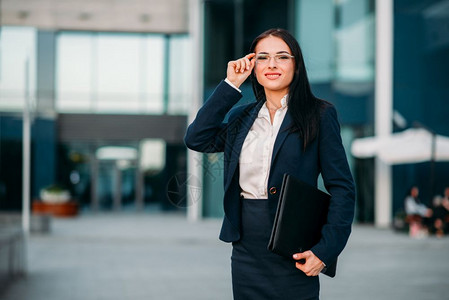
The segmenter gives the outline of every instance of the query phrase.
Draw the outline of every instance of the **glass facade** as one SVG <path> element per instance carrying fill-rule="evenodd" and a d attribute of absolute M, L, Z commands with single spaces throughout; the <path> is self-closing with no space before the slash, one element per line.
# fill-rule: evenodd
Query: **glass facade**
<path fill-rule="evenodd" d="M 394 11 L 394 25 L 393 88 L 394 110 L 402 115 L 406 123 L 405 127 L 423 127 L 440 135 L 449 136 L 448 108 L 449 90 L 448 86 L 449 70 L 449 36 L 448 32 L 449 24 L 449 1 L 440 1 L 434 0 L 425 2 L 413 0 L 395 0 Z M 393 212 L 400 212 L 403 208 L 403 202 L 406 191 L 413 185 L 417 185 L 420 190 L 419 194 L 421 201 L 431 207 L 434 196 L 442 194 L 445 187 L 449 186 L 449 162 L 442 161 L 437 163 L 426 162 L 393 166 Z M 404 129 L 396 126 L 397 131 Z"/>
<path fill-rule="evenodd" d="M 58 111 L 82 111 L 91 109 L 93 74 L 92 72 L 93 60 L 92 56 L 93 52 L 93 39 L 92 35 L 80 34 L 73 33 L 65 35 L 59 35 L 58 39 L 56 64 L 57 66 L 56 74 L 58 79 L 56 83 L 56 106 Z"/>
<path fill-rule="evenodd" d="M 148 134 L 141 139 L 134 138 L 114 139 L 113 134 L 106 138 L 107 130 L 113 133 L 114 129 L 108 128 L 95 140 L 65 139 L 58 130 L 63 115 L 121 115 L 125 118 L 130 115 L 167 116 L 164 122 L 170 122 L 170 117 L 187 116 L 191 95 L 191 49 L 191 38 L 186 34 L 124 33 L 53 31 L 42 31 L 34 28 L 5 26 L 1 28 L 0 115 L 0 209 L 17 210 L 22 206 L 22 115 L 27 92 L 30 96 L 33 121 L 31 127 L 31 193 L 32 199 L 38 199 L 40 189 L 51 184 L 59 184 L 69 189 L 72 196 L 84 206 L 102 209 L 115 209 L 118 197 L 123 205 L 138 205 L 155 204 L 165 210 L 178 209 L 167 200 L 166 183 L 178 172 L 185 172 L 185 149 L 180 139 L 171 137 L 164 143 Z M 97 158 L 95 154 L 98 149 L 106 146 L 127 146 L 136 150 L 139 156 L 134 160 L 111 159 L 107 160 Z M 122 130 L 143 132 L 145 128 L 130 128 L 125 122 L 116 125 Z M 140 147 L 144 140 L 152 141 L 150 146 Z M 139 190 L 141 203 L 137 203 L 137 192 Z M 101 122 L 99 118 L 95 125 L 101 127 Z M 164 125 L 160 124 L 160 131 L 164 133 Z M 154 168 L 156 157 L 159 169 Z M 154 155 L 156 147 L 158 155 Z"/>
<path fill-rule="evenodd" d="M 36 38 L 37 32 L 35 28 L 21 27 L 1 27 L 0 51 L 1 53 L 0 76 L 0 111 L 5 112 L 18 112 L 22 111 L 27 90 L 27 88 L 33 102 L 36 88 Z"/>
<path fill-rule="evenodd" d="M 172 36 L 151 34 L 111 33 L 80 33 L 64 32 L 57 35 L 57 58 L 56 107 L 59 112 L 115 113 L 146 114 L 186 114 L 191 95 L 190 84 L 188 73 L 190 69 L 190 39 L 187 35 Z"/>
<path fill-rule="evenodd" d="M 190 37 L 186 36 L 176 36 L 169 39 L 169 54 L 168 61 L 169 67 L 168 74 L 169 72 L 168 95 L 168 105 L 167 109 L 169 114 L 187 114 L 190 108 L 192 89 L 192 80 L 191 71 L 194 66 L 192 66 L 192 50 Z M 154 61 L 150 59 L 150 64 L 154 64 Z M 154 77 L 159 75 L 153 73 L 152 76 Z M 153 70 L 150 67 L 149 70 Z"/>
<path fill-rule="evenodd" d="M 22 152 L 23 146 L 22 141 L 23 137 L 22 114 L 25 104 L 28 103 L 28 107 L 33 111 L 36 106 L 36 66 L 37 62 L 36 51 L 37 30 L 29 27 L 2 27 L 0 37 L 0 210 L 15 210 L 21 208 L 22 194 Z"/>
<path fill-rule="evenodd" d="M 295 4 L 295 25 L 294 32 L 302 48 L 309 78 L 313 91 L 317 96 L 333 103 L 337 108 L 342 127 L 342 137 L 352 171 L 359 187 L 357 201 L 357 220 L 364 222 L 372 222 L 374 218 L 374 200 L 373 193 L 363 193 L 364 190 L 371 190 L 374 183 L 373 177 L 363 175 L 358 177 L 360 164 L 368 164 L 368 168 L 373 168 L 373 161 L 355 161 L 349 151 L 352 141 L 357 137 L 373 134 L 373 108 L 375 63 L 374 59 L 375 51 L 375 30 L 374 0 L 349 0 L 343 1 L 325 0 L 321 1 L 305 0 L 298 0 Z M 318 184 L 323 188 L 321 179 Z"/>
<path fill-rule="evenodd" d="M 374 79 L 374 9 L 371 0 L 353 1 L 338 1 L 330 0 L 324 1 L 302 0 L 297 2 L 296 8 L 297 14 L 295 32 L 303 50 L 309 77 L 311 83 L 329 82 L 344 83 L 372 83 Z M 348 91 L 353 91 L 358 87 L 351 87 Z M 335 86 L 344 90 L 343 86 Z"/>

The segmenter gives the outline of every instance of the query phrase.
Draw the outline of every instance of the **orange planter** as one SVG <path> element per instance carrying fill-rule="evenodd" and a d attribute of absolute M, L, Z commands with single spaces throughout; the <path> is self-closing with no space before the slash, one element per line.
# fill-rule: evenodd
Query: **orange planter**
<path fill-rule="evenodd" d="M 34 200 L 32 204 L 32 212 L 35 214 L 50 214 L 57 217 L 72 217 L 78 215 L 79 204 L 75 201 L 71 201 L 63 203 L 46 203 L 39 200 Z"/>

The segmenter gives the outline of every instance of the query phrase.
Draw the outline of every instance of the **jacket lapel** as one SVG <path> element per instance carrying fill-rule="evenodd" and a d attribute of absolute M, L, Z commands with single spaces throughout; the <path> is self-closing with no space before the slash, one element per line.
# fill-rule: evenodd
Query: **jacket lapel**
<path fill-rule="evenodd" d="M 290 125 L 293 120 L 289 112 L 287 111 L 285 115 L 284 119 L 282 123 L 277 136 L 275 142 L 272 155 L 271 164 L 272 165 L 279 151 L 279 150 L 284 142 L 290 131 L 289 129 Z"/>
<path fill-rule="evenodd" d="M 243 113 L 241 117 L 239 117 L 240 127 L 236 137 L 234 141 L 233 147 L 231 149 L 231 153 L 229 167 L 228 172 L 229 176 L 233 176 L 239 162 L 239 159 L 243 144 L 246 137 L 258 114 L 261 107 L 264 103 L 263 101 L 259 101 L 253 108 L 248 111 Z M 225 191 L 229 185 L 232 180 L 227 180 L 228 184 L 225 187 Z"/>

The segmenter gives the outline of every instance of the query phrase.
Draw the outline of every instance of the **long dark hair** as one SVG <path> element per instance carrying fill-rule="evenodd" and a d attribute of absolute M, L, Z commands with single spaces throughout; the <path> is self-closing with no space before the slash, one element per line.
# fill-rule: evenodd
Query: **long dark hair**
<path fill-rule="evenodd" d="M 301 49 L 296 39 L 286 30 L 277 28 L 278 29 L 270 29 L 264 32 L 254 39 L 250 48 L 250 53 L 253 53 L 259 41 L 269 36 L 277 37 L 283 40 L 289 47 L 294 57 L 295 69 L 294 75 L 289 87 L 288 111 L 291 115 L 293 119 L 293 126 L 289 129 L 293 132 L 298 132 L 304 143 L 304 150 L 317 136 L 319 129 L 321 107 L 324 106 L 325 101 L 319 99 L 313 95 L 309 83 L 302 53 Z M 253 90 L 257 101 L 265 101 L 266 99 L 264 88 L 257 80 L 253 69 L 251 76 Z"/>

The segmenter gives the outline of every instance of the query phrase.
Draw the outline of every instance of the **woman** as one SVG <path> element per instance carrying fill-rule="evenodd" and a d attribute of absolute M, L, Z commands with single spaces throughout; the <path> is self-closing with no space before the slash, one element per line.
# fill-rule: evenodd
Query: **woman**
<path fill-rule="evenodd" d="M 354 211 L 354 187 L 341 140 L 335 108 L 331 104 L 312 96 L 300 47 L 292 35 L 282 29 L 271 29 L 261 34 L 253 41 L 249 55 L 228 63 L 226 79 L 218 85 L 214 92 L 198 113 L 193 123 L 189 126 L 185 138 L 186 145 L 193 150 L 201 152 L 224 152 L 224 219 L 219 239 L 233 244 L 232 259 L 232 278 L 234 299 L 319 299 L 319 280 L 317 276 L 324 266 L 333 262 L 343 249 L 350 234 Z M 284 173 L 288 173 L 316 187 L 318 174 L 322 174 L 326 188 L 332 196 L 328 216 L 328 222 L 323 228 L 321 241 L 309 251 L 295 254 L 294 259 L 302 261 L 297 263 L 272 253 L 267 248 Z M 241 97 L 239 87 L 250 75 L 257 102 L 232 108 Z M 229 113 L 228 121 L 224 122 L 225 116 Z"/>

